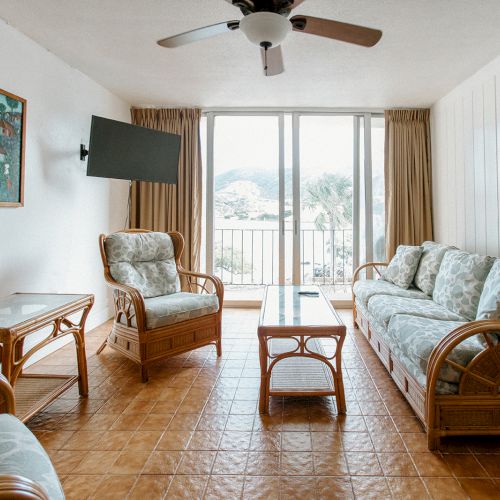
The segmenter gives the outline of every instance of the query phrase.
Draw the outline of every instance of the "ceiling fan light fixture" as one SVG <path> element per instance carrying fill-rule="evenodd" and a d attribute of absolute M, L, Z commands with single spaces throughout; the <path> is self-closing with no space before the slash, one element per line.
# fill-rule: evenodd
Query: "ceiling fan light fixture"
<path fill-rule="evenodd" d="M 280 45 L 292 30 L 292 24 L 287 18 L 278 14 L 269 12 L 257 12 L 245 16 L 240 22 L 240 28 L 250 42 L 256 45 L 261 46 L 267 45 L 273 47 Z"/>

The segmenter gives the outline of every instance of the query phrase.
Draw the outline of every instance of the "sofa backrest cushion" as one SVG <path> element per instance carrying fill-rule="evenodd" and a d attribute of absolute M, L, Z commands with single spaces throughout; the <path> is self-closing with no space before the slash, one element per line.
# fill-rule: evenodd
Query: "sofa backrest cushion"
<path fill-rule="evenodd" d="M 105 250 L 112 277 L 119 283 L 133 287 L 139 290 L 145 298 L 148 298 L 180 292 L 180 282 L 176 267 L 173 242 L 168 234 L 159 232 L 141 233 L 132 233 L 118 232 L 110 235 L 105 239 Z"/>
<path fill-rule="evenodd" d="M 496 259 L 486 279 L 479 303 L 476 318 L 478 320 L 483 320 L 487 319 L 500 320 L 500 259 Z"/>
<path fill-rule="evenodd" d="M 408 289 L 412 283 L 422 254 L 423 248 L 419 246 L 413 246 L 399 245 L 395 255 L 384 272 L 382 274 L 382 279 L 389 281 L 404 289 Z"/>
<path fill-rule="evenodd" d="M 434 290 L 436 278 L 444 256 L 447 251 L 453 248 L 453 247 L 442 245 L 431 241 L 427 241 L 422 244 L 423 250 L 421 258 L 415 275 L 414 282 L 415 286 L 428 295 L 432 296 Z"/>
<path fill-rule="evenodd" d="M 449 250 L 444 256 L 436 280 L 433 296 L 434 301 L 459 315 L 464 317 L 471 321 L 475 319 L 481 295 L 485 281 L 495 259 L 491 257 L 472 254 L 458 250 Z"/>

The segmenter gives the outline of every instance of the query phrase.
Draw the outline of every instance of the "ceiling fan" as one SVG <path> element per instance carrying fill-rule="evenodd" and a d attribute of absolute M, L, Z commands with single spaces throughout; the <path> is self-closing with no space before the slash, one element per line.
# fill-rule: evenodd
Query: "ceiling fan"
<path fill-rule="evenodd" d="M 278 75 L 284 71 L 282 52 L 280 45 L 291 31 L 311 34 L 367 47 L 373 47 L 380 39 L 383 33 L 379 30 L 332 20 L 302 15 L 296 15 L 289 18 L 292 11 L 306 0 L 225 0 L 241 10 L 244 16 L 241 20 L 233 20 L 200 28 L 177 35 L 162 39 L 157 42 L 162 47 L 173 48 L 221 34 L 239 29 L 245 34 L 249 41 L 261 47 L 261 52 L 265 76 Z"/>

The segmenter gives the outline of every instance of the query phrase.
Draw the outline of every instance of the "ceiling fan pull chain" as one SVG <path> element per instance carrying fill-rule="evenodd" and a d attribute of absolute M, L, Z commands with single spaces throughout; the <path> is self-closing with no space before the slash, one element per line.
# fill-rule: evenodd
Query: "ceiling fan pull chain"
<path fill-rule="evenodd" d="M 265 76 L 268 76 L 268 49 L 273 45 L 269 42 L 261 42 L 261 46 L 264 50 L 264 68 Z"/>

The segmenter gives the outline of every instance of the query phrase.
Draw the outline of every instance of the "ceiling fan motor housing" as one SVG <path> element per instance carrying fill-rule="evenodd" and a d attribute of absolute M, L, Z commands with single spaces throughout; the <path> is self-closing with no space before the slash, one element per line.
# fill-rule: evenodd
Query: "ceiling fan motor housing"
<path fill-rule="evenodd" d="M 263 47 L 274 47 L 280 45 L 286 37 L 292 30 L 292 24 L 287 18 L 279 14 L 268 12 L 257 12 L 245 16 L 240 22 L 240 28 L 251 43 Z"/>

